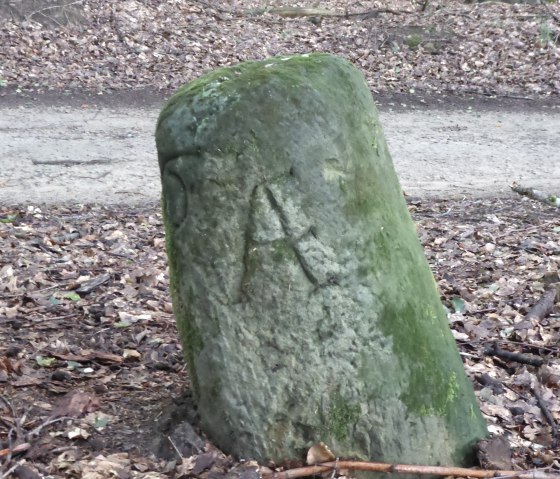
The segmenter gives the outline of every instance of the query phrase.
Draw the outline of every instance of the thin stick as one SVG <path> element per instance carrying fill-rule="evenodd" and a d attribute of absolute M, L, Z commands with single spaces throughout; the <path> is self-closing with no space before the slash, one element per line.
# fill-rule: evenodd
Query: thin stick
<path fill-rule="evenodd" d="M 315 8 L 287 7 L 264 8 L 253 10 L 233 10 L 214 5 L 204 0 L 190 0 L 193 2 L 215 10 L 221 13 L 225 13 L 236 16 L 245 16 L 252 17 L 258 15 L 269 14 L 273 14 L 285 17 L 308 17 L 306 16 L 350 18 L 354 17 L 366 19 L 384 13 L 397 15 L 406 14 L 412 14 L 416 12 L 405 10 L 396 10 L 387 8 L 379 9 L 373 9 L 360 12 L 337 12 Z"/>
<path fill-rule="evenodd" d="M 59 8 L 63 10 L 67 7 L 77 4 L 81 4 L 84 2 L 81 0 L 77 0 L 70 3 L 62 5 L 56 5 L 45 7 L 30 13 L 26 16 L 26 20 L 29 21 L 34 15 L 39 14 L 46 16 L 43 12 L 45 11 L 54 9 Z"/>
<path fill-rule="evenodd" d="M 557 283 L 553 283 L 545 292 L 539 300 L 533 305 L 529 311 L 526 316 L 526 320 L 536 319 L 537 320 L 541 320 L 545 318 L 553 309 L 555 304 L 559 289 Z"/>
<path fill-rule="evenodd" d="M 29 443 L 24 443 L 13 447 L 12 448 L 0 449 L 0 457 L 12 456 L 26 451 L 31 448 L 31 444 Z"/>
<path fill-rule="evenodd" d="M 546 2 L 546 0 L 540 0 L 540 4 L 545 8 L 550 16 L 560 25 L 560 17 L 555 14 L 550 7 Z"/>
<path fill-rule="evenodd" d="M 478 470 L 465 468 L 396 464 L 373 462 L 349 461 L 335 461 L 322 464 L 266 474 L 263 474 L 263 479 L 294 479 L 323 473 L 332 470 L 342 470 L 340 469 L 407 474 L 418 474 L 444 476 L 467 477 L 481 479 L 502 477 L 505 476 L 517 479 L 560 479 L 560 475 L 535 470 L 531 471 L 496 470 Z"/>
<path fill-rule="evenodd" d="M 494 356 L 504 359 L 534 366 L 539 367 L 546 363 L 544 359 L 537 356 L 520 353 L 513 352 L 502 350 L 498 345 L 496 341 L 489 347 L 483 352 L 487 355 Z"/>
<path fill-rule="evenodd" d="M 560 439 L 560 432 L 555 420 L 543 397 L 538 387 L 533 387 L 532 391 L 536 398 L 539 406 L 541 410 L 547 421 L 551 427 L 552 432 L 552 436 L 554 439 L 554 448 Z"/>
<path fill-rule="evenodd" d="M 0 476 L 0 478 L 7 477 L 8 477 L 14 472 L 22 465 L 24 464 L 24 460 L 20 460 L 7 470 L 4 474 L 5 475 Z M 1 470 L 0 472 L 1 474 Z"/>
<path fill-rule="evenodd" d="M 41 432 L 43 428 L 54 423 L 69 419 L 71 419 L 71 417 L 63 416 L 61 417 L 46 420 L 41 424 L 29 432 L 29 436 L 33 436 L 37 435 Z"/>
<path fill-rule="evenodd" d="M 519 194 L 552 206 L 560 207 L 560 198 L 557 196 L 552 194 L 548 194 L 536 189 L 521 186 L 514 182 L 510 187 L 513 191 Z"/>
<path fill-rule="evenodd" d="M 184 459 L 180 451 L 170 436 L 167 436 L 167 438 L 171 444 L 178 456 L 181 461 Z"/>

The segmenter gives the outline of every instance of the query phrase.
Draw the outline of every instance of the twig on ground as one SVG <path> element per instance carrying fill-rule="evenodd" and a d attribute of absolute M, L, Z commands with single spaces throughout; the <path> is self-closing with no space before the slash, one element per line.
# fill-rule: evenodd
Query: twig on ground
<path fill-rule="evenodd" d="M 548 473 L 536 470 L 528 471 L 498 470 L 478 470 L 455 467 L 427 466 L 354 461 L 335 461 L 322 464 L 266 474 L 262 475 L 263 479 L 293 479 L 315 475 L 334 470 L 342 470 L 367 471 L 404 474 L 413 474 L 477 478 L 478 479 L 504 477 L 520 479 L 560 479 L 560 474 Z"/>
<path fill-rule="evenodd" d="M 500 339 L 500 343 L 512 344 L 513 345 L 526 347 L 531 348 L 535 348 L 543 350 L 545 350 L 552 353 L 556 352 L 560 352 L 560 348 L 558 347 L 549 346 L 541 345 L 536 346 L 535 344 L 526 342 L 518 341 L 513 341 L 504 339 Z"/>
<path fill-rule="evenodd" d="M 5 397 L 0 395 L 0 399 L 9 409 L 12 415 L 13 424 L 8 432 L 9 437 L 15 430 L 16 440 L 18 442 L 22 442 L 24 436 L 23 429 L 21 425 L 22 423 L 21 418 L 18 418 L 17 416 L 16 410 L 12 403 Z M 2 421 L 7 425 L 7 421 Z"/>
<path fill-rule="evenodd" d="M 553 206 L 560 207 L 560 199 L 558 196 L 551 194 L 547 194 L 539 190 L 531 188 L 521 186 L 516 183 L 511 184 L 511 189 L 515 192 L 523 196 L 527 196 L 528 197 Z"/>
<path fill-rule="evenodd" d="M 558 296 L 560 296 L 558 283 L 553 283 L 544 293 L 540 299 L 533 305 L 525 317 L 523 321 L 515 325 L 515 330 L 526 329 L 532 327 L 531 321 L 535 320 L 539 321 L 543 319 L 552 312 Z"/>
<path fill-rule="evenodd" d="M 29 432 L 29 436 L 34 436 L 39 434 L 43 428 L 54 423 L 64 420 L 73 418 L 66 416 L 56 418 L 52 419 L 48 419 L 31 431 Z"/>
<path fill-rule="evenodd" d="M 526 237 L 528 236 L 528 233 L 538 231 L 550 225 L 554 226 L 557 224 L 557 220 L 553 220 L 549 221 L 545 221 L 535 226 L 507 230 L 503 233 L 494 237 L 495 239 L 499 239 L 505 237 L 514 233 L 519 233 L 523 232 Z"/>
<path fill-rule="evenodd" d="M 367 19 L 385 13 L 396 15 L 407 14 L 412 14 L 416 12 L 405 10 L 397 10 L 385 8 L 381 9 L 373 9 L 361 12 L 350 13 L 348 12 L 336 12 L 319 8 L 288 7 L 262 8 L 251 10 L 233 10 L 214 5 L 204 0 L 190 0 L 193 2 L 215 10 L 221 13 L 226 13 L 235 16 L 241 16 L 246 17 L 258 16 L 266 14 L 272 14 L 288 18 L 305 17 L 357 18 L 362 19 Z"/>
<path fill-rule="evenodd" d="M 101 164 L 113 164 L 115 161 L 111 159 L 96 159 L 94 160 L 83 160 L 85 161 L 77 160 L 51 160 L 53 161 L 45 160 L 47 161 L 41 160 L 32 160 L 33 165 L 55 165 L 72 166 L 84 164 L 92 165 Z"/>
<path fill-rule="evenodd" d="M 178 448 L 174 441 L 173 441 L 169 435 L 168 434 L 167 438 L 171 444 L 173 448 L 177 454 L 180 461 L 183 461 L 184 458 L 183 457 L 180 450 Z"/>
<path fill-rule="evenodd" d="M 24 462 L 24 460 L 21 460 L 16 463 L 1 475 L 0 478 L 7 477 L 8 477 L 16 471 Z M 1 470 L 0 472 L 1 474 Z"/>
<path fill-rule="evenodd" d="M 107 282 L 111 279 L 111 274 L 106 273 L 89 280 L 80 285 L 75 291 L 81 294 L 87 294 Z"/>
<path fill-rule="evenodd" d="M 495 356 L 504 359 L 534 366 L 539 367 L 543 365 L 547 361 L 537 356 L 519 353 L 502 350 L 495 341 L 492 345 L 485 349 L 484 354 L 491 356 Z"/>
<path fill-rule="evenodd" d="M 118 38 L 121 43 L 126 45 L 125 38 L 121 30 L 116 18 L 115 10 L 114 5 L 111 9 L 110 19 L 112 23 Z"/>
<path fill-rule="evenodd" d="M 195 3 L 200 4 L 206 7 L 214 10 L 217 12 L 229 14 L 235 16 L 241 16 L 239 13 L 233 10 L 230 10 L 226 8 L 220 7 L 216 5 L 213 5 L 203 0 L 191 0 L 191 2 Z M 214 17 L 221 21 L 225 20 L 220 16 L 214 13 L 211 13 Z"/>
<path fill-rule="evenodd" d="M 476 376 L 476 380 L 483 386 L 491 388 L 494 394 L 499 394 L 504 392 L 504 387 L 502 383 L 494 378 L 485 373 Z"/>
<path fill-rule="evenodd" d="M 546 9 L 548 14 L 560 25 L 560 17 L 554 13 L 550 7 L 547 3 L 546 0 L 540 0 L 540 4 Z"/>
<path fill-rule="evenodd" d="M 62 315 L 58 316 L 48 317 L 48 320 L 51 321 L 58 321 L 58 320 L 74 318 L 80 316 L 80 313 L 69 313 L 71 314 Z"/>
<path fill-rule="evenodd" d="M 560 431 L 557 424 L 537 385 L 536 387 L 531 388 L 533 393 L 537 400 L 539 407 L 548 423 L 551 427 L 552 436 L 554 440 L 553 448 L 557 446 L 560 440 Z"/>
<path fill-rule="evenodd" d="M 27 21 L 31 20 L 35 15 L 39 14 L 45 16 L 45 17 L 55 21 L 59 26 L 63 26 L 60 23 L 45 14 L 44 12 L 50 10 L 57 9 L 61 9 L 65 12 L 65 8 L 74 5 L 79 4 L 83 4 L 83 0 L 78 0 L 62 5 L 54 5 L 45 7 L 34 11 L 29 13 L 26 17 Z"/>
<path fill-rule="evenodd" d="M 530 97 L 526 96 L 522 96 L 506 94 L 493 93 L 487 92 L 483 92 L 471 90 L 466 90 L 465 93 L 472 95 L 477 95 L 492 98 L 505 98 L 517 100 L 530 101 L 535 101 L 535 98 Z"/>
<path fill-rule="evenodd" d="M 412 14 L 416 12 L 406 10 L 382 9 L 373 9 L 361 12 L 356 12 L 352 13 L 346 12 L 342 13 L 314 8 L 303 8 L 279 7 L 267 10 L 266 13 L 273 14 L 289 18 L 313 16 L 314 17 L 349 18 L 356 17 L 354 18 L 366 19 L 385 13 L 396 15 L 407 14 Z"/>
<path fill-rule="evenodd" d="M 0 457 L 4 457 L 11 456 L 24 452 L 30 449 L 31 445 L 31 444 L 27 442 L 18 445 L 11 448 L 0 449 Z"/>

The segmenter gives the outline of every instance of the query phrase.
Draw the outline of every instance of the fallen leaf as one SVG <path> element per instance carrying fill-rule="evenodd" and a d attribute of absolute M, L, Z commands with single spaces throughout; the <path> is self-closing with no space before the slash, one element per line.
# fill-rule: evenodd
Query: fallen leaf
<path fill-rule="evenodd" d="M 335 460 L 336 458 L 335 456 L 326 444 L 321 442 L 310 447 L 307 453 L 306 461 L 308 465 L 313 465 Z"/>
<path fill-rule="evenodd" d="M 87 413 L 92 412 L 98 409 L 100 405 L 100 401 L 95 394 L 76 391 L 71 391 L 55 402 L 54 409 L 50 417 L 53 418 L 64 417 L 62 416 L 77 418 Z"/>

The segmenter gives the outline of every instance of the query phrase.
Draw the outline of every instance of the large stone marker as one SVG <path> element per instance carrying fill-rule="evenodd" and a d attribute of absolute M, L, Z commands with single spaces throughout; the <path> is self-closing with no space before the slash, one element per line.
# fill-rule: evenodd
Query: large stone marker
<path fill-rule="evenodd" d="M 448 326 L 436 286 L 410 218 L 387 148 L 372 98 L 362 74 L 344 59 L 322 53 L 245 63 L 210 73 L 180 89 L 165 105 L 158 122 L 156 136 L 163 187 L 163 203 L 174 308 L 204 430 L 219 447 L 238 456 L 263 460 L 301 459 L 309 446 L 322 440 L 340 457 L 433 464 L 468 464 L 474 443 L 487 432 Z"/>

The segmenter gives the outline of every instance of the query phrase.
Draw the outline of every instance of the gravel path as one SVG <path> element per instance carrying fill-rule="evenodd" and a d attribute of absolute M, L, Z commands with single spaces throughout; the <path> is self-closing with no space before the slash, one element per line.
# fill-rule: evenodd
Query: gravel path
<path fill-rule="evenodd" d="M 48 203 L 142 203 L 159 199 L 160 183 L 153 134 L 159 108 L 119 105 L 113 109 L 105 107 L 52 106 L 36 104 L 0 106 L 0 204 Z M 413 197 L 509 195 L 509 185 L 513 181 L 559 194 L 560 178 L 560 113 L 559 109 L 499 112 L 476 108 L 455 110 L 436 109 L 408 110 L 401 107 L 394 111 L 386 104 L 381 110 L 382 121 L 392 156 L 404 190 Z"/>

